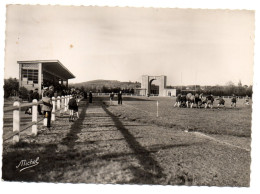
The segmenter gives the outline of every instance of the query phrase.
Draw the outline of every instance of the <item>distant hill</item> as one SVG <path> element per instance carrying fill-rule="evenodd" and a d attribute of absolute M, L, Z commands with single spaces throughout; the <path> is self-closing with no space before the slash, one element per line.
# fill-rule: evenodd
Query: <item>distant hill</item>
<path fill-rule="evenodd" d="M 82 83 L 68 84 L 71 86 L 79 88 L 83 87 L 87 89 L 94 89 L 94 88 L 98 89 L 102 89 L 104 87 L 109 88 L 107 89 L 113 88 L 130 89 L 139 88 L 141 87 L 141 83 L 137 82 L 122 82 L 115 80 L 91 80 L 93 81 L 81 82 Z"/>

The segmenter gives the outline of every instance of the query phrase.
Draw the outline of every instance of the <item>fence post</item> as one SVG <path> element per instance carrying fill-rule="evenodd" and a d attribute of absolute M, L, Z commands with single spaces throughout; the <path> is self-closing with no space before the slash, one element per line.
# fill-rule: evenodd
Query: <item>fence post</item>
<path fill-rule="evenodd" d="M 158 111 L 159 102 L 157 100 L 157 118 L 159 116 Z"/>
<path fill-rule="evenodd" d="M 20 130 L 20 102 L 16 101 L 17 102 L 14 102 L 13 106 L 15 107 L 19 107 L 19 109 L 18 110 L 14 110 L 13 113 L 13 134 L 14 132 L 13 140 L 13 144 L 17 143 L 19 142 Z"/>
<path fill-rule="evenodd" d="M 65 98 L 65 103 L 64 110 L 66 113 L 68 109 L 67 104 L 68 106 L 68 95 L 66 95 Z"/>
<path fill-rule="evenodd" d="M 58 96 L 57 99 L 57 116 L 60 117 L 60 96 Z"/>
<path fill-rule="evenodd" d="M 46 113 L 45 113 L 43 121 L 43 126 L 47 126 L 47 120 Z"/>
<path fill-rule="evenodd" d="M 33 122 L 32 129 L 32 133 L 35 137 L 37 134 L 37 107 L 38 109 L 37 105 L 38 107 L 37 100 L 38 99 L 34 99 L 33 101 L 32 112 L 32 124 Z"/>
<path fill-rule="evenodd" d="M 51 121 L 55 121 L 55 113 L 56 103 L 55 99 L 56 101 L 55 97 L 52 97 L 52 101 L 53 107 L 51 114 Z"/>
<path fill-rule="evenodd" d="M 64 110 L 64 96 L 62 96 L 61 99 L 61 106 L 60 113 L 63 114 Z"/>

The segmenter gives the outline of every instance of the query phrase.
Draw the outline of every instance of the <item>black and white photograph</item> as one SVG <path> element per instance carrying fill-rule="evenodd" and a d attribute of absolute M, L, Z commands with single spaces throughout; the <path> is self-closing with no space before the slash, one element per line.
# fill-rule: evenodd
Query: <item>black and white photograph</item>
<path fill-rule="evenodd" d="M 253 115 L 255 111 L 255 46 L 256 12 L 252 9 L 219 9 L 164 7 L 157 7 L 66 5 L 6 4 L 4 50 L 3 85 L 2 106 L 2 181 L 11 183 L 16 182 L 39 183 L 80 183 L 84 184 L 169 186 L 250 188 L 252 172 L 252 148 Z"/>

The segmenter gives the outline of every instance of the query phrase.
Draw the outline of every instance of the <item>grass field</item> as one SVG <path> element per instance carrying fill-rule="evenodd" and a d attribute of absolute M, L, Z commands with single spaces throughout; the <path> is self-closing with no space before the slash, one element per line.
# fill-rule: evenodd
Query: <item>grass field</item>
<path fill-rule="evenodd" d="M 174 107 L 175 98 L 154 97 L 145 98 L 141 97 L 125 97 L 123 102 L 124 106 L 110 106 L 110 109 L 119 116 L 128 118 L 129 119 L 146 123 L 153 123 L 162 126 L 191 131 L 198 131 L 209 134 L 213 134 L 228 135 L 242 137 L 251 137 L 251 127 L 252 107 L 244 105 L 244 101 L 242 99 L 237 102 L 237 108 L 230 108 L 230 99 L 225 99 L 226 103 L 226 107 L 220 107 L 220 109 L 217 109 L 217 103 L 215 100 L 213 109 L 181 108 Z M 157 117 L 157 100 L 159 103 L 159 107 L 158 109 L 159 117 Z M 112 102 L 116 105 L 116 101 Z"/>
<path fill-rule="evenodd" d="M 140 97 L 124 97 L 122 105 L 117 105 L 115 100 L 111 106 L 108 97 L 94 97 L 94 103 L 81 102 L 79 109 L 80 118 L 74 123 L 68 122 L 68 115 L 59 118 L 53 124 L 54 128 L 49 131 L 39 126 L 39 133 L 36 138 L 25 133 L 21 135 L 21 142 L 13 147 L 11 140 L 3 143 L 3 179 L 7 181 L 49 182 L 119 184 L 193 185 L 202 186 L 225 186 L 248 187 L 250 183 L 250 166 L 251 160 L 250 156 L 251 128 L 251 106 L 244 106 L 242 101 L 238 101 L 238 107 L 234 109 L 229 108 L 229 103 L 226 99 L 227 108 L 215 109 L 200 109 L 174 108 L 175 99 L 171 98 L 152 97 L 148 98 Z M 29 160 L 39 157 L 39 165 L 20 172 L 16 167 L 21 160 Z M 159 117 L 156 117 L 156 105 L 159 101 Z"/>

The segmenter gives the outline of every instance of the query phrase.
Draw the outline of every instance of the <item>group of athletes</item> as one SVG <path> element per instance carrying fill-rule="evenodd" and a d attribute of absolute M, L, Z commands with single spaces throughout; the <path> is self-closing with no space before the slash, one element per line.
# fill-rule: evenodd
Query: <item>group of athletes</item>
<path fill-rule="evenodd" d="M 213 104 L 214 100 L 217 100 L 218 101 L 217 108 L 220 108 L 221 106 L 225 107 L 225 101 L 223 97 L 224 96 L 219 96 L 215 99 L 212 94 L 210 95 L 204 96 L 203 93 L 199 94 L 197 93 L 194 95 L 190 93 L 186 94 L 188 95 L 183 95 L 181 94 L 177 95 L 176 100 L 176 104 L 175 102 L 174 107 L 182 107 L 193 108 L 194 104 L 197 108 L 201 108 L 203 105 L 205 109 L 206 108 L 213 108 Z M 236 106 L 238 98 L 234 93 L 231 98 L 231 107 L 234 108 L 237 106 L 237 104 Z M 244 103 L 245 105 L 249 105 L 249 98 L 247 95 L 244 100 L 245 100 Z"/>

